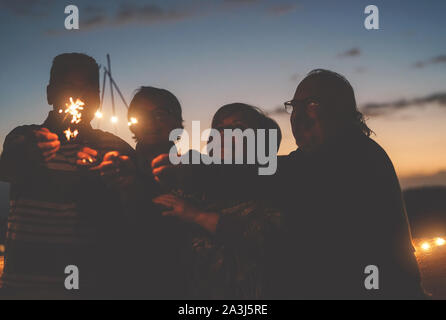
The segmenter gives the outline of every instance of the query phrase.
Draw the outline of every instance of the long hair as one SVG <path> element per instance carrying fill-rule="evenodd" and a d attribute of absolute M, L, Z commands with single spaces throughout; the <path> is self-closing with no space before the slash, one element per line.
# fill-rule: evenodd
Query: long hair
<path fill-rule="evenodd" d="M 335 121 L 342 126 L 359 129 L 362 132 L 367 136 L 371 136 L 374 132 L 367 125 L 365 117 L 358 109 L 353 88 L 347 79 L 343 76 L 333 71 L 322 69 L 315 69 L 309 73 L 302 82 L 313 81 L 317 89 L 318 98 L 321 99 L 325 106 L 324 111 L 329 121 Z"/>

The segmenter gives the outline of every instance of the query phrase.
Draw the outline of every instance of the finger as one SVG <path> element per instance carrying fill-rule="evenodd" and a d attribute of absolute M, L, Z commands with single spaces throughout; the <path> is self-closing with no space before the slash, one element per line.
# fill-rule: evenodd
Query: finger
<path fill-rule="evenodd" d="M 93 157 L 97 157 L 98 156 L 98 152 L 95 150 L 88 147 L 84 147 L 81 152 L 85 153 Z"/>
<path fill-rule="evenodd" d="M 169 156 L 169 154 L 161 154 L 153 159 L 151 163 L 152 168 L 158 167 L 164 165 L 168 163 L 170 163 Z"/>
<path fill-rule="evenodd" d="M 168 201 L 164 199 L 152 199 L 153 203 L 164 206 L 169 208 L 173 208 L 174 204 L 169 201 Z"/>
<path fill-rule="evenodd" d="M 35 132 L 36 138 L 42 141 L 51 141 L 58 140 L 58 136 L 55 134 L 48 131 L 42 131 L 40 130 Z"/>
<path fill-rule="evenodd" d="M 56 154 L 52 154 L 54 155 L 51 155 L 47 157 L 44 158 L 44 161 L 47 162 L 51 161 L 52 160 L 56 157 Z"/>
<path fill-rule="evenodd" d="M 112 151 L 107 153 L 106 153 L 104 157 L 104 161 L 107 161 L 114 160 L 114 159 L 119 157 L 120 155 L 121 154 L 117 151 Z"/>
<path fill-rule="evenodd" d="M 156 199 L 168 199 L 174 201 L 178 201 L 179 199 L 178 197 L 171 194 L 165 194 L 161 195 L 155 198 Z"/>
<path fill-rule="evenodd" d="M 160 183 L 160 178 L 156 176 L 155 175 L 154 180 L 159 183 Z"/>
<path fill-rule="evenodd" d="M 98 171 L 106 169 L 107 167 L 111 167 L 113 166 L 114 168 L 115 164 L 113 161 L 104 161 L 99 165 L 90 169 L 92 171 Z"/>
<path fill-rule="evenodd" d="M 163 195 L 154 199 L 154 202 L 162 204 L 166 204 L 173 207 L 174 206 L 178 204 L 180 200 L 178 198 L 168 195 Z"/>
<path fill-rule="evenodd" d="M 45 158 L 46 158 L 50 156 L 52 156 L 56 154 L 59 150 L 61 148 L 57 147 L 59 148 L 55 148 L 45 152 L 41 155 Z"/>
<path fill-rule="evenodd" d="M 172 168 L 172 166 L 160 166 L 162 167 L 155 168 L 152 170 L 152 174 L 155 176 L 158 176 L 164 173 L 168 170 Z"/>
<path fill-rule="evenodd" d="M 171 211 L 166 211 L 162 212 L 162 216 L 179 216 L 179 213 L 173 210 L 169 210 Z"/>
<path fill-rule="evenodd" d="M 41 142 L 37 144 L 38 148 L 42 150 L 46 150 L 53 149 L 60 147 L 60 141 L 56 140 L 56 141 L 45 142 Z"/>

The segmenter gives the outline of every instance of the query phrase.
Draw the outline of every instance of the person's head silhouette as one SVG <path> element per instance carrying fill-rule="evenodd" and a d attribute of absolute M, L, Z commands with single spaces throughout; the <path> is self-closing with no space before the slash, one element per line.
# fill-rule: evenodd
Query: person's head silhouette
<path fill-rule="evenodd" d="M 277 130 L 277 148 L 279 147 L 282 138 L 282 134 L 279 126 L 274 120 L 266 116 L 259 108 L 242 103 L 233 103 L 221 107 L 215 114 L 212 121 L 212 128 L 218 130 L 221 135 L 221 155 L 223 158 L 225 145 L 224 131 L 227 129 L 232 130 L 239 129 L 243 131 L 250 129 L 255 130 L 255 136 L 257 140 L 257 130 L 260 129 L 266 130 L 266 137 L 265 146 L 268 151 L 269 142 L 269 130 Z M 234 137 L 233 139 L 232 148 L 233 146 L 232 155 L 235 156 L 236 150 Z M 242 151 L 245 153 L 244 157 L 246 160 L 246 145 L 244 145 L 245 149 Z"/>
<path fill-rule="evenodd" d="M 369 136 L 372 132 L 366 124 L 362 113 L 358 111 L 354 91 L 351 85 L 346 78 L 339 74 L 332 71 L 320 69 L 317 69 L 310 72 L 299 85 L 294 96 L 293 100 L 286 103 L 286 107 L 291 113 L 291 123 L 293 132 L 297 145 L 302 148 L 314 147 L 323 143 L 329 138 L 336 136 L 341 132 L 351 129 L 360 131 Z"/>
<path fill-rule="evenodd" d="M 74 100 L 78 99 L 82 100 L 85 104 L 82 114 L 82 124 L 89 124 L 94 117 L 95 113 L 98 109 L 100 101 L 99 92 L 99 67 L 96 61 L 91 57 L 87 55 L 78 53 L 68 53 L 59 55 L 54 58 L 51 70 L 49 83 L 47 87 L 47 98 L 48 104 L 53 106 L 54 110 L 65 109 L 70 97 Z"/>
<path fill-rule="evenodd" d="M 151 87 L 141 87 L 136 92 L 130 104 L 128 112 L 128 117 L 130 129 L 134 135 L 135 140 L 139 143 L 154 145 L 165 144 L 169 142 L 169 137 L 172 130 L 180 128 L 183 128 L 182 110 L 179 100 L 168 90 Z"/>

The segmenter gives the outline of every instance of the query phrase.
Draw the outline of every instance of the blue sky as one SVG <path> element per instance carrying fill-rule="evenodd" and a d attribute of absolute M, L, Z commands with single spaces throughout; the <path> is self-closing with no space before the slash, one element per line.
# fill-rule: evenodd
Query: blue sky
<path fill-rule="evenodd" d="M 106 54 L 111 53 L 114 75 L 128 101 L 138 86 L 151 85 L 170 89 L 182 102 L 187 129 L 192 120 L 201 120 L 204 128 L 209 126 L 212 115 L 223 104 L 239 101 L 254 104 L 266 110 L 274 110 L 292 96 L 298 83 L 313 68 L 330 68 L 343 74 L 353 83 L 360 106 L 383 104 L 387 108 L 373 109 L 369 122 L 377 134 L 376 139 L 387 149 L 402 177 L 434 175 L 446 169 L 446 125 L 446 103 L 424 102 L 429 95 L 446 93 L 446 1 L 364 1 L 252 0 L 74 1 L 36 0 L 0 1 L 1 72 L 0 77 L 0 140 L 17 125 L 43 122 L 48 110 L 45 94 L 52 58 L 62 52 L 83 52 L 95 57 L 100 64 L 104 64 Z M 80 8 L 80 31 L 64 30 L 64 7 L 73 3 Z M 371 3 L 380 9 L 380 30 L 370 32 L 364 28 L 364 8 Z M 274 114 L 286 136 L 280 153 L 287 153 L 295 148 L 287 117 L 282 114 Z M 131 142 L 125 119 L 125 109 L 120 105 L 119 135 Z M 404 108 L 396 111 L 392 105 L 402 99 L 409 101 Z M 110 106 L 108 98 L 105 102 L 106 112 Z M 107 124 L 103 129 L 112 130 Z"/>

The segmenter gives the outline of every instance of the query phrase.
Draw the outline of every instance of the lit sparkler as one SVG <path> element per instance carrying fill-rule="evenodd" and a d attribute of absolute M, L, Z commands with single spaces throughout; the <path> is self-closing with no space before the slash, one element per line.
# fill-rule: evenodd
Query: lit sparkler
<path fill-rule="evenodd" d="M 83 102 L 79 99 L 78 98 L 75 102 L 71 96 L 70 99 L 70 103 L 67 103 L 66 106 L 67 107 L 64 112 L 66 114 L 65 118 L 71 115 L 71 123 L 76 125 L 80 123 L 82 119 L 82 112 L 84 109 L 84 102 Z M 64 131 L 64 133 L 68 141 L 77 137 L 80 131 L 76 130 L 72 131 L 70 127 L 68 129 Z"/>
<path fill-rule="evenodd" d="M 78 135 L 79 134 L 78 130 L 74 130 L 73 133 L 69 127 L 68 129 L 64 131 L 66 137 L 69 142 L 71 139 L 75 139 Z"/>

